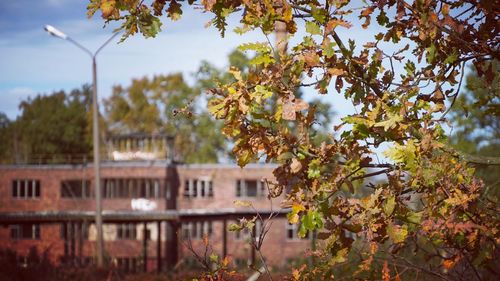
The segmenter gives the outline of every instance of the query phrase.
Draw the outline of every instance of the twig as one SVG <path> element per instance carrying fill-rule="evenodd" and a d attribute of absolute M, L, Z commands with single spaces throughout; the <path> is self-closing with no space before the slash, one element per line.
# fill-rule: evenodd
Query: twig
<path fill-rule="evenodd" d="M 370 177 L 382 174 L 387 173 L 393 170 L 392 168 L 388 168 L 383 170 L 371 173 L 360 176 L 355 177 L 350 180 L 353 181 L 354 181 Z"/>
<path fill-rule="evenodd" d="M 464 69 L 465 67 L 465 60 L 462 64 L 462 71 L 458 87 L 455 95 L 454 96 L 452 101 L 450 105 L 446 111 L 441 115 L 440 119 L 442 119 L 449 113 L 455 102 L 459 94 L 463 79 L 465 71 Z"/>

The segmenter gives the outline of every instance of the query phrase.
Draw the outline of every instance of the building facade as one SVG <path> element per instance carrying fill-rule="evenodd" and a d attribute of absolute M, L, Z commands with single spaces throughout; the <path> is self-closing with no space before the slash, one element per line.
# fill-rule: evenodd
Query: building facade
<path fill-rule="evenodd" d="M 249 241 L 252 235 L 249 231 L 229 232 L 228 227 L 242 216 L 253 218 L 257 212 L 262 214 L 262 221 L 258 220 L 253 230 L 254 237 L 263 231 L 265 227 L 271 225 L 262 245 L 261 251 L 268 264 L 275 267 L 281 267 L 302 256 L 312 245 L 311 239 L 298 239 L 296 225 L 289 225 L 280 204 L 283 198 L 269 200 L 266 180 L 273 181 L 273 165 L 252 164 L 242 169 L 235 165 L 215 164 L 179 165 L 167 160 L 150 160 L 146 161 L 115 161 L 103 162 L 101 166 L 101 181 L 104 224 L 103 231 L 106 257 L 117 266 L 128 272 L 162 270 L 180 266 L 189 267 L 195 264 L 193 251 L 203 255 L 205 251 L 204 237 L 208 238 L 211 250 L 220 256 L 231 256 L 233 264 L 244 267 L 259 261 Z M 71 262 L 85 265 L 92 261 L 95 255 L 96 230 L 92 216 L 87 215 L 95 211 L 93 166 L 80 164 L 74 165 L 47 164 L 43 165 L 0 165 L 0 248 L 15 250 L 22 260 L 34 246 L 39 253 L 47 252 L 51 260 L 57 263 Z M 239 207 L 232 204 L 236 200 L 252 202 L 252 207 Z M 265 219 L 271 214 L 276 214 L 271 223 Z"/>

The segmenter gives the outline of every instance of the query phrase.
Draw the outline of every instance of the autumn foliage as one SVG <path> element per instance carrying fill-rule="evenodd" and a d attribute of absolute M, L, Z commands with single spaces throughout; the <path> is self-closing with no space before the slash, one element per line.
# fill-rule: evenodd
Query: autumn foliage
<path fill-rule="evenodd" d="M 499 160 L 465 155 L 454 150 L 447 144 L 445 129 L 448 110 L 458 96 L 467 65 L 474 65 L 480 79 L 491 85 L 483 100 L 487 103 L 497 102 L 499 85 L 493 85 L 495 72 L 492 61 L 499 58 L 499 5 L 497 1 L 392 0 L 354 1 L 218 0 L 188 1 L 181 6 L 180 1 L 92 0 L 89 6 L 89 16 L 100 10 L 104 19 L 121 21 L 125 38 L 140 31 L 145 37 L 154 37 L 161 27 L 159 17 L 165 14 L 174 21 L 180 17 L 183 9 L 197 6 L 214 15 L 212 23 L 224 36 L 229 16 L 239 17 L 241 25 L 234 29 L 239 33 L 260 29 L 267 37 L 279 24 L 297 42 L 286 51 L 267 41 L 243 44 L 239 50 L 255 53 L 248 72 L 229 69 L 234 79 L 213 89 L 209 109 L 213 116 L 224 121 L 223 133 L 234 142 L 233 152 L 241 166 L 260 159 L 281 164 L 274 172 L 277 181 L 270 186 L 273 197 L 288 192 L 283 206 L 293 209 L 288 217 L 291 223 L 300 223 L 300 236 L 315 230 L 321 250 L 314 253 L 316 262 L 313 267 L 303 267 L 293 271 L 291 279 L 333 278 L 340 274 L 352 274 L 367 279 L 398 280 L 413 276 L 450 280 L 482 280 L 498 276 L 498 201 L 482 196 L 483 182 L 474 178 L 470 162 L 499 164 Z M 320 143 L 312 142 L 313 128 L 318 125 L 314 106 L 296 96 L 298 88 L 335 99 L 348 99 L 357 111 L 343 116 L 330 130 L 329 139 Z M 366 31 L 364 40 L 341 35 L 345 29 Z M 498 107 L 493 107 L 491 114 L 498 117 Z"/>

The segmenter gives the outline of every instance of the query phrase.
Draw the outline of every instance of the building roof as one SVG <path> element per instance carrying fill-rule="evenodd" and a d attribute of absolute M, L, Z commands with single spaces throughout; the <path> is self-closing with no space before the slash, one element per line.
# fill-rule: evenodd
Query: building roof
<path fill-rule="evenodd" d="M 218 163 L 196 164 L 173 164 L 168 160 L 143 160 L 141 161 L 105 161 L 101 162 L 101 168 L 132 167 L 175 167 L 183 169 L 231 169 L 240 168 L 238 165 L 230 163 Z M 91 162 L 84 164 L 0 164 L 0 170 L 25 169 L 38 169 L 42 170 L 63 169 L 81 169 L 94 166 Z M 276 164 L 256 163 L 246 164 L 245 169 L 250 169 L 275 168 L 279 166 Z"/>
<path fill-rule="evenodd" d="M 245 209 L 227 208 L 225 209 L 199 209 L 177 210 L 149 211 L 103 211 L 102 216 L 103 222 L 107 223 L 122 222 L 138 222 L 192 220 L 201 219 L 207 220 L 216 219 L 235 219 L 245 217 L 254 217 L 258 213 L 254 209 Z M 0 212 L 0 224 L 6 225 L 10 224 L 27 223 L 53 223 L 69 221 L 95 221 L 95 211 L 38 211 L 34 212 L 26 211 L 21 212 Z M 259 210 L 258 214 L 265 217 L 269 217 L 272 213 L 280 217 L 286 214 L 291 210 L 287 209 L 281 209 L 277 210 Z"/>

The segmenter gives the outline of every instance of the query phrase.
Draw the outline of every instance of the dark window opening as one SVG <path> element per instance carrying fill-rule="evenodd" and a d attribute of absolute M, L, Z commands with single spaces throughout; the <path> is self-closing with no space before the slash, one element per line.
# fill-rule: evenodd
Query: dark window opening
<path fill-rule="evenodd" d="M 136 224 L 132 223 L 127 223 L 123 224 L 118 224 L 116 225 L 117 229 L 117 237 L 118 239 L 129 240 L 133 240 L 137 239 L 137 235 Z"/>
<path fill-rule="evenodd" d="M 26 239 L 39 240 L 41 235 L 40 226 L 39 224 L 18 224 L 16 225 L 11 225 L 11 230 L 10 234 L 12 239 L 21 240 L 21 239 L 25 240 Z"/>
<path fill-rule="evenodd" d="M 252 197 L 265 196 L 265 190 L 263 186 L 264 186 L 262 182 L 257 180 L 238 180 L 236 183 L 236 197 Z"/>
<path fill-rule="evenodd" d="M 246 196 L 249 197 L 256 197 L 257 195 L 257 181 L 246 181 Z"/>
<path fill-rule="evenodd" d="M 26 199 L 39 198 L 40 196 L 40 182 L 39 180 L 27 179 L 18 179 L 12 181 L 12 197 L 15 198 L 22 199 Z"/>
<path fill-rule="evenodd" d="M 109 178 L 104 180 L 104 198 L 160 198 L 163 196 L 161 191 L 159 179 L 137 178 Z"/>
<path fill-rule="evenodd" d="M 64 198 L 89 198 L 91 197 L 90 190 L 90 181 L 88 180 L 66 180 L 61 182 L 61 197 Z"/>

